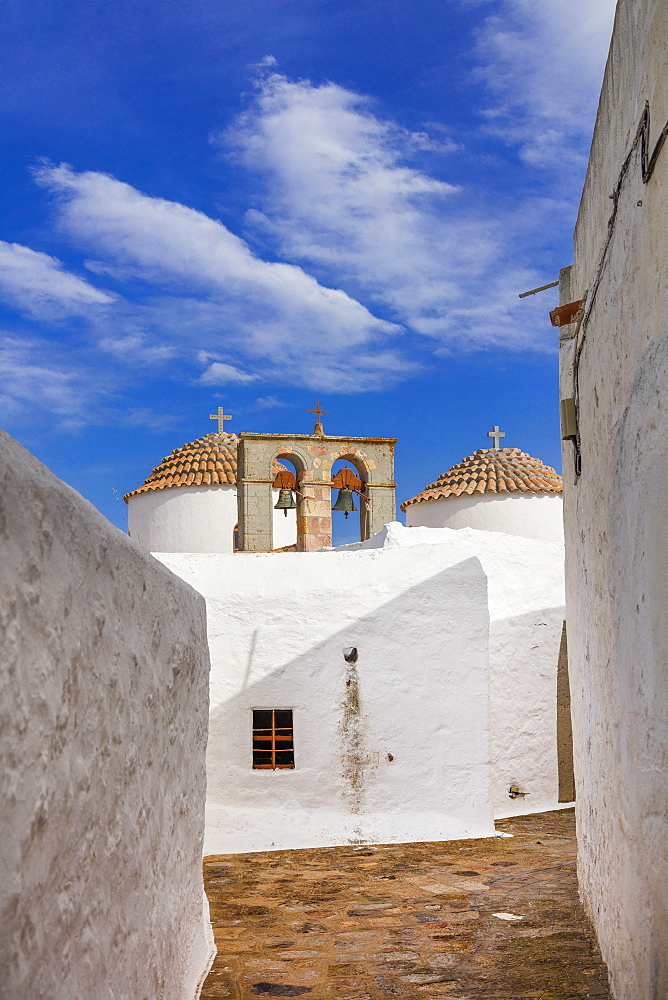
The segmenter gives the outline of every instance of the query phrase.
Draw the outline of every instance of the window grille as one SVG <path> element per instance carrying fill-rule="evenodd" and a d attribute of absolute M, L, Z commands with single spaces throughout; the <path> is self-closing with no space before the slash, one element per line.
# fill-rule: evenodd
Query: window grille
<path fill-rule="evenodd" d="M 253 769 L 294 769 L 293 714 L 292 710 L 253 710 Z"/>

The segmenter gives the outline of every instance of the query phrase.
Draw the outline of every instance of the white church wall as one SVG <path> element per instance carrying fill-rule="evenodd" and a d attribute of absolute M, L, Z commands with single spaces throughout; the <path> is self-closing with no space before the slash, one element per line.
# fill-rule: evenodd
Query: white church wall
<path fill-rule="evenodd" d="M 237 492 L 235 486 L 182 486 L 148 492 L 134 496 L 128 502 L 128 535 L 149 551 L 233 552 L 233 533 L 237 520 Z"/>
<path fill-rule="evenodd" d="M 242 554 L 235 556 L 160 554 L 159 558 L 206 596 L 212 664 L 206 852 L 248 851 L 362 842 L 394 842 L 488 836 L 493 833 L 489 768 L 488 667 L 486 582 L 477 558 L 457 543 L 385 552 L 322 552 L 295 554 Z M 295 770 L 252 770 L 251 735 L 252 709 L 293 709 L 296 765 Z M 349 646 L 358 648 L 359 660 L 352 669 L 341 652 Z"/>
<path fill-rule="evenodd" d="M 668 213 L 668 144 L 660 151 L 652 177 L 643 184 L 640 161 L 641 144 L 633 142 L 647 100 L 652 122 L 647 151 L 651 153 L 668 116 L 668 7 L 663 0 L 624 0 L 619 4 L 576 230 L 574 264 L 561 289 L 562 301 L 574 301 L 590 290 L 577 338 L 561 342 L 561 397 L 577 396 L 582 475 L 575 481 L 573 443 L 564 442 L 567 605 L 574 739 L 580 885 L 583 899 L 594 924 L 616 1000 L 663 1000 L 668 994 L 668 905 L 666 885 L 668 742 L 666 734 L 668 627 L 666 611 L 666 568 L 668 564 L 668 439 L 665 408 L 668 391 L 668 247 L 665 230 Z M 575 326 L 560 331 L 563 336 L 575 333 Z M 617 190 L 616 204 L 607 196 Z"/>
<path fill-rule="evenodd" d="M 130 536 L 148 551 L 233 553 L 233 535 L 238 519 L 236 486 L 182 486 L 146 492 L 132 497 L 128 502 L 128 531 Z M 286 518 L 282 511 L 273 511 L 274 548 L 294 544 L 296 540 L 296 511 L 290 509 Z M 278 497 L 278 491 L 274 489 L 274 504 Z"/>
<path fill-rule="evenodd" d="M 338 550 L 391 549 L 430 545 L 446 548 L 451 545 L 479 559 L 488 580 L 489 613 L 491 767 L 491 784 L 496 818 L 556 808 L 559 804 L 559 782 L 557 748 L 557 669 L 564 615 L 564 546 L 492 532 L 464 529 L 407 528 L 394 522 L 367 541 L 342 547 Z M 510 784 L 517 784 L 528 795 L 509 798 Z"/>
<path fill-rule="evenodd" d="M 164 1000 L 193 1000 L 215 952 L 200 868 L 204 820 L 208 666 L 204 601 L 187 586 L 113 527 L 89 504 L 4 433 L 0 431 L 0 800 L 2 804 L 2 845 L 0 861 L 0 992 L 7 997 L 48 997 L 52 1000 L 96 1000 L 149 997 Z"/>
<path fill-rule="evenodd" d="M 527 537 L 563 545 L 563 502 L 561 496 L 553 494 L 531 494 L 513 493 L 506 495 L 487 493 L 425 501 L 409 505 L 406 511 L 406 525 L 410 527 L 419 526 L 456 529 L 471 528 L 486 531 L 495 531 L 522 537 Z"/>

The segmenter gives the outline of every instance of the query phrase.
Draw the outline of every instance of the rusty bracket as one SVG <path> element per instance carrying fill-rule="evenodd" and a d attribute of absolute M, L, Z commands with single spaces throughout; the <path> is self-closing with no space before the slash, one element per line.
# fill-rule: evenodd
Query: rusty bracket
<path fill-rule="evenodd" d="M 332 478 L 331 486 L 338 489 L 346 488 L 358 491 L 364 486 L 363 482 L 355 475 L 351 469 L 344 467 L 339 470 Z"/>
<path fill-rule="evenodd" d="M 347 488 L 361 497 L 369 504 L 370 498 L 363 491 L 365 485 L 349 468 L 345 467 L 337 472 L 333 477 L 330 486 L 337 489 Z"/>
<path fill-rule="evenodd" d="M 278 472 L 272 484 L 273 488 L 296 490 L 297 483 L 295 473 L 285 469 Z"/>
<path fill-rule="evenodd" d="M 559 327 L 568 325 L 581 319 L 583 315 L 585 299 L 580 299 L 556 308 L 549 313 L 550 319 L 552 326 Z"/>

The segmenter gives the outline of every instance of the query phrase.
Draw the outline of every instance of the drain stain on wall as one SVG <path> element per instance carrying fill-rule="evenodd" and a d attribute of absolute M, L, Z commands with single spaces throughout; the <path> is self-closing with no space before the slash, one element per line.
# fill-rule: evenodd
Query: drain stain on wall
<path fill-rule="evenodd" d="M 368 759 L 365 748 L 365 730 L 361 707 L 359 675 L 356 662 L 347 662 L 346 667 L 344 694 L 341 704 L 342 716 L 340 725 L 341 743 L 342 776 L 344 780 L 344 793 L 351 813 L 358 815 L 362 810 L 364 802 L 364 787 L 365 769 Z"/>

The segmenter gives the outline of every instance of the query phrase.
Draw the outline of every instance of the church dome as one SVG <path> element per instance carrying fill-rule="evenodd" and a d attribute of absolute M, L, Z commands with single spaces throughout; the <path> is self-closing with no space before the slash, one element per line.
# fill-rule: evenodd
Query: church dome
<path fill-rule="evenodd" d="M 237 453 L 238 439 L 236 435 L 231 433 L 209 433 L 198 439 L 172 451 L 151 473 L 139 488 L 125 495 L 123 499 L 127 503 L 129 499 L 140 494 L 168 488 L 187 486 L 235 486 L 237 476 Z"/>
<path fill-rule="evenodd" d="M 460 462 L 414 497 L 401 504 L 401 510 L 405 512 L 409 505 L 465 495 L 492 493 L 496 494 L 519 493 L 554 494 L 562 492 L 562 480 L 555 470 L 517 448 L 500 448 L 496 449 L 480 449 Z"/>
<path fill-rule="evenodd" d="M 517 448 L 491 448 L 478 450 L 447 471 L 420 493 L 402 504 L 408 527 L 463 528 L 491 531 L 563 544 L 562 480 L 555 470 Z"/>
<path fill-rule="evenodd" d="M 238 518 L 237 495 L 237 451 L 239 440 L 234 433 L 209 433 L 174 450 L 155 467 L 140 487 L 126 494 L 123 498 L 128 505 L 128 533 L 143 547 L 152 552 L 174 552 L 229 553 L 235 550 Z M 273 511 L 273 539 L 275 549 L 293 544 L 296 538 L 296 523 L 295 510 L 285 518 L 280 511 Z M 272 470 L 274 476 L 287 467 L 275 461 Z"/>

